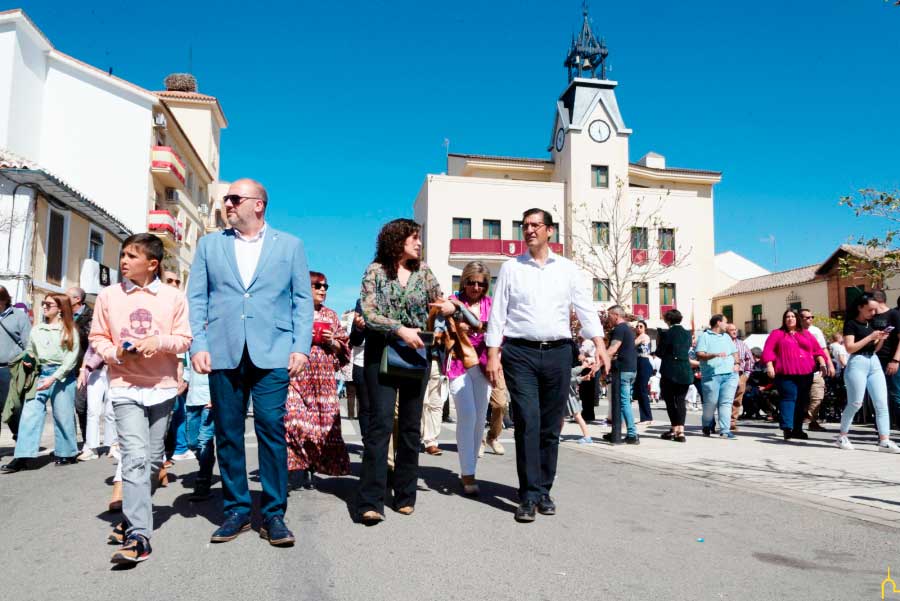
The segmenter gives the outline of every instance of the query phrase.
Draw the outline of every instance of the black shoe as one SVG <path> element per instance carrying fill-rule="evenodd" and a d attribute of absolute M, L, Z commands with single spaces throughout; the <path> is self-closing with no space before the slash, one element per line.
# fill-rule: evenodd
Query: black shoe
<path fill-rule="evenodd" d="M 26 458 L 15 458 L 8 463 L 0 467 L 0 471 L 4 473 L 14 473 L 21 470 L 28 469 L 28 462 Z"/>
<path fill-rule="evenodd" d="M 77 464 L 77 458 L 73 456 L 74 457 L 58 457 L 54 460 L 54 464 L 58 466 L 66 465 L 70 465 Z"/>
<path fill-rule="evenodd" d="M 672 440 L 675 438 L 675 434 L 673 431 L 669 431 L 660 435 L 660 438 L 666 440 Z"/>
<path fill-rule="evenodd" d="M 711 429 L 706 427 L 703 427 L 702 430 L 703 436 L 708 437 L 712 436 L 711 435 Z"/>
<path fill-rule="evenodd" d="M 306 476 L 303 482 L 303 488 L 307 490 L 313 490 L 316 488 L 315 483 L 315 478 L 314 474 L 315 474 L 314 470 L 310 469 L 305 471 Z"/>
<path fill-rule="evenodd" d="M 194 489 L 189 498 L 189 502 L 201 502 L 210 498 L 211 494 L 209 482 L 201 481 L 197 481 L 195 484 Z"/>
<path fill-rule="evenodd" d="M 679 434 L 679 435 L 674 436 L 672 440 L 679 443 L 684 443 L 686 442 L 686 438 L 683 434 Z"/>
<path fill-rule="evenodd" d="M 515 512 L 515 519 L 517 522 L 526 523 L 533 522 L 536 517 L 536 504 L 532 501 L 525 501 L 518 506 Z"/>
<path fill-rule="evenodd" d="M 640 443 L 639 438 L 636 436 L 626 436 L 624 439 L 624 443 L 630 445 L 639 445 Z"/>
<path fill-rule="evenodd" d="M 295 538 L 292 532 L 285 525 L 282 516 L 272 516 L 260 529 L 260 537 L 267 540 L 273 546 L 282 546 L 286 547 L 293 546 L 295 542 Z"/>
<path fill-rule="evenodd" d="M 783 439 L 786 441 L 790 440 L 794 436 L 792 431 L 790 430 L 784 429 L 783 432 Z"/>
<path fill-rule="evenodd" d="M 250 529 L 250 520 L 249 516 L 244 515 L 237 513 L 230 513 L 223 524 L 215 531 L 211 537 L 210 542 L 215 543 L 227 542 L 232 540 L 242 533 Z"/>
<path fill-rule="evenodd" d="M 605 433 L 607 434 L 603 434 L 601 438 L 605 441 L 610 443 L 614 445 L 618 444 L 622 444 L 624 442 L 620 439 L 617 443 L 613 439 L 612 433 Z"/>
<path fill-rule="evenodd" d="M 803 430 L 796 430 L 791 433 L 792 438 L 795 438 L 801 440 L 807 440 L 809 437 L 807 433 L 802 431 Z"/>
<path fill-rule="evenodd" d="M 537 511 L 543 515 L 555 515 L 556 511 L 556 506 L 552 498 L 548 495 L 544 495 L 540 500 L 537 505 Z"/>

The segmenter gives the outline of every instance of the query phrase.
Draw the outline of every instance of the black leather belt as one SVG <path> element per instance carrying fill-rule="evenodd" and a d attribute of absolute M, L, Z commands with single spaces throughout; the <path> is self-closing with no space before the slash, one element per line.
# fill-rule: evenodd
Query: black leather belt
<path fill-rule="evenodd" d="M 521 346 L 543 350 L 559 347 L 571 343 L 571 339 L 567 338 L 548 341 L 535 341 L 519 338 L 506 338 L 505 343 L 517 346 Z"/>

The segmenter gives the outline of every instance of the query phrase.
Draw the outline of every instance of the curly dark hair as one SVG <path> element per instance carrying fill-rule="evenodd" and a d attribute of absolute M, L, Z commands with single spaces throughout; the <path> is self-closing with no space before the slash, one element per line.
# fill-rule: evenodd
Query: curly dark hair
<path fill-rule="evenodd" d="M 377 238 L 376 251 L 374 261 L 382 266 L 389 279 L 397 279 L 396 262 L 402 255 L 405 242 L 408 237 L 420 231 L 421 227 L 417 222 L 403 217 L 389 222 L 382 227 Z M 418 270 L 420 266 L 420 259 L 406 261 L 406 267 L 412 271 Z"/>

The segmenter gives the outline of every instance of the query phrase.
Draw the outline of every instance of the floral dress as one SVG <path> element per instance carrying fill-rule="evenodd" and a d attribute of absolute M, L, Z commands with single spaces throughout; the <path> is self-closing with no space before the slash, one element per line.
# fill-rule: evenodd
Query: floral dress
<path fill-rule="evenodd" d="M 340 367 L 334 352 L 329 346 L 312 343 L 308 367 L 299 377 L 291 379 L 286 402 L 285 423 L 289 470 L 313 470 L 319 473 L 335 476 L 350 474 L 349 455 L 341 434 L 340 407 L 336 389 L 335 373 Z M 346 343 L 347 335 L 334 311 L 323 306 L 314 312 L 314 321 L 328 322 L 336 340 Z"/>

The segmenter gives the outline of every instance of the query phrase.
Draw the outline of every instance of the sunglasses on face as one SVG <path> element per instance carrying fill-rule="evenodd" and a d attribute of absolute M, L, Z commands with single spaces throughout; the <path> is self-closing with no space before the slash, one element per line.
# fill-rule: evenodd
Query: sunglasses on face
<path fill-rule="evenodd" d="M 244 200 L 248 199 L 257 200 L 263 200 L 262 198 L 258 197 L 243 196 L 235 194 L 231 194 L 223 196 L 223 203 L 231 203 L 235 207 L 241 204 Z"/>
<path fill-rule="evenodd" d="M 802 316 L 802 319 L 807 320 L 813 320 L 814 318 L 814 316 L 810 315 L 806 315 L 808 316 Z"/>
<path fill-rule="evenodd" d="M 329 285 L 326 283 L 318 282 L 313 284 L 312 283 L 312 287 L 317 290 L 323 290 L 327 291 L 329 289 Z"/>
<path fill-rule="evenodd" d="M 487 288 L 487 283 L 482 281 L 467 281 L 466 284 L 467 286 L 471 286 L 484 289 Z"/>
<path fill-rule="evenodd" d="M 167 278 L 166 281 L 167 284 L 177 286 L 175 287 L 180 287 L 181 283 L 181 279 Z"/>
<path fill-rule="evenodd" d="M 44 301 L 46 302 L 42 302 L 41 306 L 46 309 L 49 308 L 55 308 L 57 305 L 55 303 Z"/>

